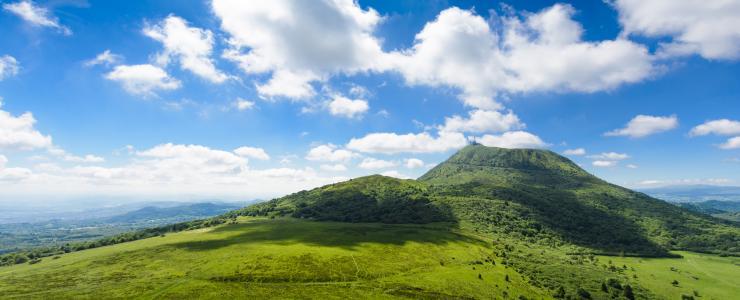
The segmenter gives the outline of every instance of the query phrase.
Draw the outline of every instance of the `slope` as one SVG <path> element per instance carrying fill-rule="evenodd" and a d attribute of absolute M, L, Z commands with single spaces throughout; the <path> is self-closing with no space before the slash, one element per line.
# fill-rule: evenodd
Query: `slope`
<path fill-rule="evenodd" d="M 532 286 L 514 270 L 490 261 L 493 251 L 489 242 L 435 225 L 396 225 L 357 223 L 313 222 L 294 219 L 266 219 L 240 218 L 237 222 L 212 228 L 181 232 L 122 244 L 66 254 L 31 265 L 27 264 L 0 268 L 0 296 L 5 299 L 92 298 L 163 298 L 168 299 L 223 298 L 313 298 L 318 299 L 337 298 L 503 298 L 505 294 L 515 298 L 521 295 L 546 299 L 546 292 Z"/>
<path fill-rule="evenodd" d="M 740 228 L 732 224 L 680 208 L 660 200 L 606 182 L 588 173 L 566 158 L 546 150 L 492 148 L 479 145 L 471 145 L 463 149 L 421 177 L 419 181 L 429 184 L 428 191 L 441 199 L 468 198 L 477 199 L 475 206 L 484 207 L 500 203 L 515 204 L 514 212 L 520 220 L 528 220 L 520 226 L 500 226 L 500 222 L 479 213 L 481 209 L 454 210 L 458 219 L 465 215 L 473 222 L 488 230 L 516 232 L 535 241 L 555 237 L 565 242 L 613 254 L 622 253 L 637 255 L 665 255 L 665 249 L 740 254 Z M 499 204 L 486 212 L 494 214 L 502 209 Z"/>

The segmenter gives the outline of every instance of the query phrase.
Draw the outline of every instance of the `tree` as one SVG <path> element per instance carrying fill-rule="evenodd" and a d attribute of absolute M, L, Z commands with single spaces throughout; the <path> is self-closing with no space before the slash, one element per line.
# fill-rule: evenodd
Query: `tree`
<path fill-rule="evenodd" d="M 606 293 L 608 293 L 608 288 L 607 286 L 603 281 L 601 285 L 601 290 Z"/>
<path fill-rule="evenodd" d="M 565 290 L 561 285 L 553 295 L 554 298 L 556 298 L 560 299 L 565 298 Z"/>
<path fill-rule="evenodd" d="M 676 280 L 674 280 L 670 283 L 674 286 L 678 286 L 679 284 L 680 283 Z"/>
<path fill-rule="evenodd" d="M 506 275 L 505 276 L 505 281 L 508 282 L 510 281 L 509 278 L 508 274 Z"/>
<path fill-rule="evenodd" d="M 633 291 L 630 285 L 624 285 L 624 296 L 626 299 L 633 300 L 635 299 L 635 297 L 633 293 Z"/>
<path fill-rule="evenodd" d="M 582 288 L 578 288 L 577 291 L 578 296 L 582 299 L 592 299 L 590 293 L 584 289 Z"/>

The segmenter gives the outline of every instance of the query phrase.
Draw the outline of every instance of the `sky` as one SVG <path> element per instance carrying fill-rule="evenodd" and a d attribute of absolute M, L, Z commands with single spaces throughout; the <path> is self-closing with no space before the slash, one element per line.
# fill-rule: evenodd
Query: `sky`
<path fill-rule="evenodd" d="M 80 0 L 26 1 L 0 1 L 0 202 L 11 203 L 103 197 L 126 199 L 177 200 L 217 199 L 232 200 L 266 199 L 360 176 L 375 174 L 415 179 L 472 141 L 495 147 L 548 149 L 571 159 L 586 170 L 613 183 L 636 188 L 683 184 L 740 185 L 740 2 L 723 0 L 633 0 L 557 2 L 551 1 L 363 1 L 339 0 L 311 1 L 84 1 Z"/>

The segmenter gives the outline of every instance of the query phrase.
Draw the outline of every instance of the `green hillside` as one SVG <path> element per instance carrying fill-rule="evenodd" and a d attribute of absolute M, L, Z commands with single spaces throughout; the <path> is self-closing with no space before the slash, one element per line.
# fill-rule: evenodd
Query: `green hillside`
<path fill-rule="evenodd" d="M 740 284 L 722 277 L 740 278 L 738 258 L 676 251 L 684 250 L 733 256 L 740 255 L 740 229 L 737 224 L 696 213 L 598 179 L 565 158 L 549 151 L 521 149 L 513 150 L 470 145 L 417 180 L 403 180 L 381 176 L 368 176 L 301 192 L 240 209 L 209 220 L 178 224 L 64 249 L 48 250 L 27 264 L 0 268 L 0 294 L 10 297 L 92 297 L 96 290 L 110 291 L 110 297 L 177 298 L 188 296 L 219 298 L 373 298 L 578 299 L 670 299 L 694 291 L 706 299 L 726 299 L 725 295 L 740 294 Z M 692 273 L 696 282 L 687 282 L 683 276 Z M 710 271 L 695 265 L 706 263 L 713 266 Z M 2 258 L 9 263 L 23 254 Z"/>

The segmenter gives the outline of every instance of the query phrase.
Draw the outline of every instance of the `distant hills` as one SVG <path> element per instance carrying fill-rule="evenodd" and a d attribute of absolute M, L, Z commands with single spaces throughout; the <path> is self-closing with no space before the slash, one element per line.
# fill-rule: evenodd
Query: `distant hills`
<path fill-rule="evenodd" d="M 640 191 L 657 198 L 673 202 L 699 202 L 712 200 L 723 201 L 733 201 L 740 202 L 740 187 L 736 186 L 693 185 L 677 185 L 675 186 L 670 186 L 654 188 L 640 189 Z"/>
<path fill-rule="evenodd" d="M 129 206 L 118 208 L 117 215 L 107 210 L 91 213 L 92 217 L 80 219 L 55 219 L 43 221 L 32 222 L 0 224 L 0 253 L 21 249 L 44 246 L 58 245 L 102 238 L 135 230 L 212 217 L 222 214 L 242 206 L 236 203 L 161 203 L 153 202 L 146 206 L 132 210 Z M 101 215 L 114 214 L 113 216 L 97 217 Z"/>

